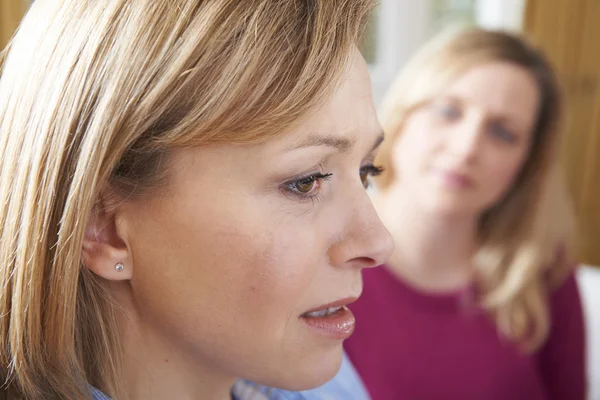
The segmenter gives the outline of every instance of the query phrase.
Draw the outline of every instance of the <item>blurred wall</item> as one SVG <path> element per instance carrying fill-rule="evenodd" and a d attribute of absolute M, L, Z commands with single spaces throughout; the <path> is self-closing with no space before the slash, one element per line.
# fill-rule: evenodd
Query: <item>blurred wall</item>
<path fill-rule="evenodd" d="M 28 4 L 27 0 L 0 0 L 0 50 L 4 48 L 12 36 L 27 8 Z"/>
<path fill-rule="evenodd" d="M 600 36 L 600 0 L 528 0 L 524 29 L 538 43 L 543 47 L 554 63 L 563 82 L 564 89 L 568 102 L 568 117 L 563 158 L 567 179 L 577 213 L 580 232 L 580 261 L 587 264 L 600 265 L 600 94 L 598 90 L 600 75 L 600 54 L 598 43 Z"/>
<path fill-rule="evenodd" d="M 371 25 L 367 31 L 367 37 L 363 42 L 363 51 L 370 65 L 374 97 L 378 105 L 398 71 L 417 49 L 433 36 L 448 27 L 458 25 L 478 25 L 490 28 L 521 30 L 527 0 L 380 0 L 380 4 L 371 21 Z"/>

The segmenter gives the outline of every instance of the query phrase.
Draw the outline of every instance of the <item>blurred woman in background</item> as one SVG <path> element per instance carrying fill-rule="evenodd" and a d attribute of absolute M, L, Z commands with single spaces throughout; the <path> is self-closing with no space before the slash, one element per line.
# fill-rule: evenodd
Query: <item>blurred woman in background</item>
<path fill-rule="evenodd" d="M 585 395 L 584 332 L 580 299 L 575 279 L 572 247 L 573 215 L 558 166 L 562 133 L 563 101 L 553 69 L 541 53 L 522 38 L 506 33 L 472 29 L 436 39 L 416 55 L 399 75 L 381 110 L 386 140 L 377 162 L 386 170 L 377 180 L 376 208 L 393 237 L 396 248 L 387 266 L 364 272 L 364 295 L 351 307 L 360 323 L 344 347 L 375 400 L 415 399 L 508 400 L 582 400 Z"/>

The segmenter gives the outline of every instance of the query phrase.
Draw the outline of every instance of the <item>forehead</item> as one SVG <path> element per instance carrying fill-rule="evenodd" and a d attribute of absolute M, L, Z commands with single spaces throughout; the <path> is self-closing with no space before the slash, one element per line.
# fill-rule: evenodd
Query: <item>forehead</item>
<path fill-rule="evenodd" d="M 506 62 L 493 62 L 470 68 L 463 74 L 448 88 L 446 93 L 484 108 L 490 112 L 517 117 L 530 114 L 535 114 L 539 103 L 539 91 L 536 81 L 529 71 L 518 65 Z"/>
<path fill-rule="evenodd" d="M 348 67 L 342 78 L 340 83 L 322 105 L 305 118 L 296 128 L 282 138 L 284 142 L 294 144 L 305 140 L 307 135 L 333 135 L 345 138 L 353 142 L 359 142 L 363 140 L 372 141 L 373 135 L 378 135 L 381 129 L 378 122 L 372 98 L 370 76 L 365 62 L 359 52 L 354 51 Z"/>

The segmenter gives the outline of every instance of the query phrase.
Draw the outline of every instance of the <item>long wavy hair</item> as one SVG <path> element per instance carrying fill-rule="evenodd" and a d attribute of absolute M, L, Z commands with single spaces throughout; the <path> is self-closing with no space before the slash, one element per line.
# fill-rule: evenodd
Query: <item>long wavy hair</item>
<path fill-rule="evenodd" d="M 475 281 L 483 308 L 493 315 L 501 333 L 530 350 L 534 350 L 544 343 L 550 328 L 548 294 L 565 279 L 573 266 L 574 215 L 559 164 L 562 133 L 563 101 L 557 78 L 550 63 L 541 52 L 523 37 L 508 33 L 477 28 L 448 31 L 435 38 L 413 57 L 399 75 L 384 100 L 380 113 L 386 136 L 377 160 L 386 170 L 377 180 L 378 187 L 384 193 L 398 177 L 391 161 L 393 147 L 412 111 L 434 98 L 456 79 L 474 66 L 492 62 L 508 62 L 526 69 L 535 80 L 539 89 L 541 101 L 528 157 L 515 183 L 502 200 L 482 215 L 479 226 L 479 240 L 481 244 L 475 258 Z"/>

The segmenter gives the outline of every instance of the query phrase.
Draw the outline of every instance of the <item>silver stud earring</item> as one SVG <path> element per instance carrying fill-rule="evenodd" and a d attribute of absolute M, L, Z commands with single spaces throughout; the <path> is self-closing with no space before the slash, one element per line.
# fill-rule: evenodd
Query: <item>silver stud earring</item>
<path fill-rule="evenodd" d="M 122 272 L 124 269 L 124 265 L 120 262 L 115 265 L 115 268 L 117 272 Z"/>

